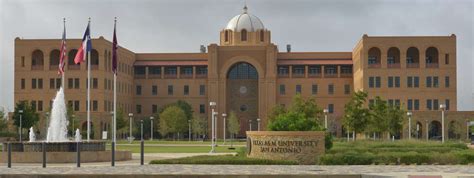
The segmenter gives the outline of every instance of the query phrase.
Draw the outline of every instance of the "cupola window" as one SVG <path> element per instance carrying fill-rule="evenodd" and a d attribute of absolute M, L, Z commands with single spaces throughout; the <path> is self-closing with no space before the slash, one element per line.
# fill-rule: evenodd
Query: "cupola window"
<path fill-rule="evenodd" d="M 225 37 L 223 38 L 225 38 L 225 42 L 228 42 L 229 40 L 229 34 L 228 30 L 225 30 L 225 35 L 224 33 Z"/>
<path fill-rule="evenodd" d="M 263 42 L 264 42 L 264 30 L 260 30 L 260 41 Z"/>
<path fill-rule="evenodd" d="M 246 29 L 242 29 L 241 32 L 241 41 L 247 41 L 247 30 Z"/>

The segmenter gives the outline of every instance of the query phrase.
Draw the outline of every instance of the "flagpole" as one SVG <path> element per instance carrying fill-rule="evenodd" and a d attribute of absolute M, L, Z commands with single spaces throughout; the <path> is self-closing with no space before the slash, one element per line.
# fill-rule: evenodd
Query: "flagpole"
<path fill-rule="evenodd" d="M 61 80 L 61 89 L 62 87 L 64 91 L 64 86 L 65 74 L 63 70 Z M 66 19 L 64 18 L 63 17 L 63 22 L 64 32 L 62 33 L 65 33 L 65 30 L 66 26 L 65 28 L 66 23 Z M 65 63 L 63 59 L 61 66 L 64 70 L 64 64 L 65 66 L 64 62 Z M 62 55 L 64 54 L 59 54 Z"/>
<path fill-rule="evenodd" d="M 91 68 L 91 63 L 90 50 L 85 50 L 87 51 L 87 62 L 88 68 L 87 75 L 88 73 L 87 82 L 87 140 L 89 143 L 90 139 L 90 126 L 91 128 L 90 121 L 90 90 L 91 84 L 90 86 L 91 80 L 90 82 Z M 90 16 L 89 19 L 89 23 L 88 21 L 89 31 L 89 38 L 91 33 L 90 26 Z M 87 45 L 86 48 L 87 49 Z"/>
<path fill-rule="evenodd" d="M 117 89 L 116 85 L 117 75 L 117 71 L 115 68 L 114 73 L 114 110 L 113 127 L 113 142 L 116 142 L 116 125 L 117 103 L 117 95 L 116 91 Z M 115 16 L 114 25 L 114 37 L 115 35 L 115 34 L 117 18 Z M 115 48 L 115 46 L 112 47 Z M 113 49 L 116 50 L 118 49 Z"/>

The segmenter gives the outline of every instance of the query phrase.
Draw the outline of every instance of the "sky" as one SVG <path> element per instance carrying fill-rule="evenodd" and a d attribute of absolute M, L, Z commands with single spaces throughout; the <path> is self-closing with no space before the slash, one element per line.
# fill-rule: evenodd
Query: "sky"
<path fill-rule="evenodd" d="M 292 51 L 351 51 L 363 34 L 371 36 L 386 35 L 396 36 L 429 35 L 447 36 L 455 33 L 457 37 L 457 72 L 458 110 L 474 110 L 474 51 L 473 47 L 474 35 L 474 2 L 469 0 L 324 0 L 100 0 L 0 0 L 0 108 L 13 111 L 14 39 L 18 37 L 26 39 L 61 39 L 63 17 L 67 18 L 67 38 L 81 38 L 89 17 L 91 17 L 91 32 L 93 39 L 103 35 L 108 41 L 112 39 L 114 17 L 118 18 L 117 31 L 118 39 L 121 46 L 138 53 L 195 52 L 199 52 L 199 46 L 219 42 L 219 31 L 223 29 L 231 18 L 242 12 L 242 7 L 247 4 L 249 13 L 258 16 L 272 33 L 272 42 L 280 46 L 280 50 L 285 50 L 286 44 L 292 44 Z"/>

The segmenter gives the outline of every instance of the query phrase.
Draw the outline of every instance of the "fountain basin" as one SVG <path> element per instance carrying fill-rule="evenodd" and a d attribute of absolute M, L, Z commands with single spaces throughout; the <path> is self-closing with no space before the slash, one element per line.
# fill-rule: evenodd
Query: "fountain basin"
<path fill-rule="evenodd" d="M 46 146 L 46 152 L 76 152 L 77 150 L 77 142 L 71 142 L 45 142 Z M 42 152 L 42 143 L 44 142 L 10 142 L 12 146 L 12 152 Z M 105 151 L 106 149 L 106 142 L 102 141 L 88 141 L 90 142 L 83 141 L 85 142 L 81 142 L 80 150 L 83 151 Z M 7 152 L 7 143 L 3 143 L 3 152 Z"/>

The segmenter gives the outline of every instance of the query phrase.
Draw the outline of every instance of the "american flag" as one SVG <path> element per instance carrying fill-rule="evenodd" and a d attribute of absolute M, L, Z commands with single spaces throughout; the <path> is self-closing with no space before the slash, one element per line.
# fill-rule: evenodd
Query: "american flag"
<path fill-rule="evenodd" d="M 66 54 L 66 32 L 65 25 L 64 23 L 64 28 L 63 30 L 61 46 L 60 55 L 60 59 L 58 73 L 60 75 L 64 73 L 65 60 Z"/>

